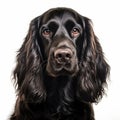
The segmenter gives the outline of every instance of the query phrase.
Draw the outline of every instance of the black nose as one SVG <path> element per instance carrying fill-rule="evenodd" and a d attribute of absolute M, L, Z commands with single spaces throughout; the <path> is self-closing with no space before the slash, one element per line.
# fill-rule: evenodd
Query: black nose
<path fill-rule="evenodd" d="M 73 53 L 72 52 L 70 49 L 66 48 L 67 49 L 58 49 L 54 52 L 54 56 L 57 63 L 63 65 L 69 63 L 70 63 L 72 56 Z"/>

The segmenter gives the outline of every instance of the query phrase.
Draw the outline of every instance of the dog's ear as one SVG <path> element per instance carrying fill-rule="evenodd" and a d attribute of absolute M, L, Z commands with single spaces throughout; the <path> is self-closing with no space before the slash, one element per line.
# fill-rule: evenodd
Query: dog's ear
<path fill-rule="evenodd" d="M 38 101 L 44 99 L 45 99 L 46 94 L 43 81 L 42 74 L 42 68 L 41 64 L 43 60 L 42 54 L 40 49 L 40 44 L 38 44 L 38 41 L 41 41 L 41 38 L 39 37 L 40 19 L 40 17 L 38 17 L 31 21 L 28 33 L 22 46 L 19 51 L 18 55 L 17 56 L 17 63 L 16 67 L 14 71 L 14 75 L 15 81 L 17 88 L 18 94 L 24 94 L 25 98 L 26 99 L 31 102 L 34 101 L 35 103 L 36 99 Z"/>
<path fill-rule="evenodd" d="M 105 90 L 104 89 L 107 84 L 106 80 L 108 75 L 109 75 L 109 66 L 105 60 L 102 49 L 97 37 L 95 35 L 92 27 L 91 20 L 88 20 L 90 19 L 84 17 L 83 20 L 83 27 L 84 25 L 83 31 L 83 35 L 82 40 L 83 38 L 81 57 L 80 67 L 80 71 L 78 81 L 77 96 L 82 100 L 88 102 L 98 102 L 99 99 L 102 98 L 103 95 Z"/>

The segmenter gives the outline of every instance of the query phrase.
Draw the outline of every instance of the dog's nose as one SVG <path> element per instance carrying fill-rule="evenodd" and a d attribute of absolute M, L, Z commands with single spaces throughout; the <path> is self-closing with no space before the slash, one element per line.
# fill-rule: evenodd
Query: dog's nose
<path fill-rule="evenodd" d="M 55 60 L 56 60 L 58 64 L 63 64 L 61 65 L 65 64 L 70 63 L 70 61 L 72 57 L 72 51 L 70 49 L 66 48 L 67 49 L 57 49 L 54 53 Z"/>

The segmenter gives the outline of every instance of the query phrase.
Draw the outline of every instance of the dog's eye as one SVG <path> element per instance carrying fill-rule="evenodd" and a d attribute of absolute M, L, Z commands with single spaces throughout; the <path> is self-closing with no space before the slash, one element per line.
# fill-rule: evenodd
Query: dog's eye
<path fill-rule="evenodd" d="M 79 28 L 75 27 L 71 30 L 71 36 L 73 37 L 77 37 L 80 33 L 80 32 Z"/>
<path fill-rule="evenodd" d="M 47 37 L 51 36 L 52 32 L 47 28 L 45 28 L 44 30 L 43 28 L 42 35 L 46 37 Z"/>

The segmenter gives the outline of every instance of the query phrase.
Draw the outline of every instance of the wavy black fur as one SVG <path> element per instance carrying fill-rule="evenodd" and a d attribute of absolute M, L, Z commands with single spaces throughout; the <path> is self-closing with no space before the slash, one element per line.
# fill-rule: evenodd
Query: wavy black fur
<path fill-rule="evenodd" d="M 95 35 L 92 27 L 91 20 L 85 17 L 80 15 L 72 9 L 64 8 L 54 8 L 56 9 L 51 9 L 46 12 L 42 15 L 32 20 L 30 26 L 28 33 L 23 44 L 18 53 L 17 58 L 17 63 L 16 67 L 14 71 L 14 76 L 15 82 L 17 89 L 17 99 L 15 107 L 14 112 L 11 116 L 10 120 L 94 120 L 94 114 L 93 110 L 92 103 L 97 102 L 100 100 L 105 92 L 104 88 L 107 84 L 107 78 L 109 74 L 109 66 L 105 61 L 102 49 L 97 37 Z M 52 67 L 53 65 L 51 60 L 52 52 L 51 47 L 55 48 L 55 45 L 59 45 L 62 40 L 66 42 L 66 46 L 72 46 L 75 52 L 75 57 L 74 62 L 71 62 L 71 67 L 74 63 L 74 71 L 72 67 L 69 68 L 71 69 L 70 74 L 66 73 L 64 74 L 59 71 L 59 75 Z M 60 22 L 58 26 L 62 24 L 58 18 L 60 18 L 64 21 L 67 17 L 74 21 L 78 25 L 79 23 L 80 28 L 80 32 L 78 37 L 73 39 L 68 33 L 67 38 L 63 33 L 62 37 L 58 35 L 54 37 L 54 33 L 51 38 L 48 32 L 48 36 L 41 34 L 42 29 L 43 25 L 45 25 L 52 19 L 56 19 Z M 53 24 L 52 26 L 56 32 L 58 28 Z M 71 23 L 67 29 L 65 25 L 63 27 L 69 31 Z"/>

